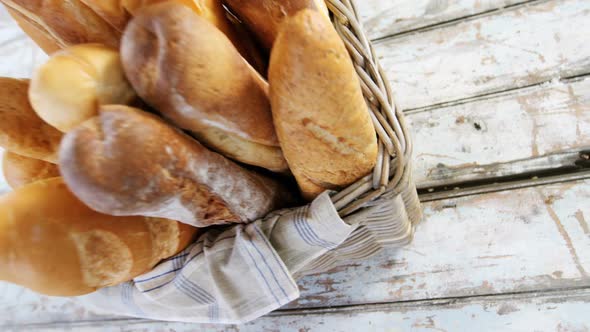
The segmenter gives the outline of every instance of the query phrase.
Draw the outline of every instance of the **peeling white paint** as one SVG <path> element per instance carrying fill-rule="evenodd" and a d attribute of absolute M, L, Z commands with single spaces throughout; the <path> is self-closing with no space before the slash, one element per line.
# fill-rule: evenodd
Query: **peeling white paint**
<path fill-rule="evenodd" d="M 378 42 L 375 47 L 403 109 L 414 108 L 540 83 L 559 77 L 565 77 L 587 72 L 590 65 L 590 33 L 590 22 L 589 18 L 590 1 L 580 0 L 564 0 L 560 1 L 542 1 L 519 8 L 514 8 L 474 20 L 469 20 L 436 29 Z M 554 39 L 555 34 L 562 36 L 559 40 Z"/>
<path fill-rule="evenodd" d="M 479 14 L 507 6 L 524 2 L 527 0 L 389 0 L 385 1 L 381 0 L 357 0 L 355 3 L 360 13 L 361 19 L 365 30 L 372 40 L 404 32 L 463 17 Z"/>

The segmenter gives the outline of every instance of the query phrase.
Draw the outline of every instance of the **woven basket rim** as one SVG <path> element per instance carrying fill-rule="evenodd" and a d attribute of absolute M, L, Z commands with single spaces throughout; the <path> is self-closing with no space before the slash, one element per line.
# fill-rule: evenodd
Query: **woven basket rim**
<path fill-rule="evenodd" d="M 346 219 L 354 217 L 354 213 L 367 207 L 370 202 L 377 200 L 386 192 L 400 193 L 408 186 L 414 187 L 411 178 L 411 167 L 410 163 L 413 147 L 404 116 L 394 97 L 393 91 L 383 69 L 380 65 L 376 54 L 370 41 L 366 35 L 360 22 L 358 12 L 353 0 L 325 0 L 328 8 L 332 14 L 332 23 L 345 45 L 353 62 L 378 138 L 378 157 L 376 165 L 372 173 L 360 179 L 346 188 L 330 196 L 340 216 Z"/>
<path fill-rule="evenodd" d="M 411 160 L 413 146 L 404 116 L 394 97 L 393 91 L 379 62 L 376 54 L 359 21 L 357 10 L 352 0 L 325 0 L 332 15 L 332 23 L 343 42 L 353 62 L 366 103 L 376 130 L 379 145 L 377 162 L 373 172 L 340 191 L 331 193 L 331 200 L 343 221 L 355 227 L 348 238 L 337 247 L 326 252 L 293 276 L 297 279 L 309 274 L 324 272 L 346 261 L 356 261 L 365 259 L 377 253 L 385 247 L 401 247 L 412 241 L 416 225 L 422 217 L 422 210 L 412 177 Z"/>

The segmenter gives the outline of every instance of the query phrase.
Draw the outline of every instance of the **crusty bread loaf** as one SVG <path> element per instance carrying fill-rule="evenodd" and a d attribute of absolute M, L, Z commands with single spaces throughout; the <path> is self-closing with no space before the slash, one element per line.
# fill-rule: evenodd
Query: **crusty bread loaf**
<path fill-rule="evenodd" d="M 27 29 L 22 29 L 36 41 L 41 41 L 40 45 L 48 52 L 55 48 L 47 46 L 47 38 L 52 39 L 54 44 L 62 48 L 82 43 L 100 43 L 111 47 L 118 48 L 121 33 L 112 27 L 94 12 L 79 0 L 46 0 L 42 1 L 20 0 L 0 0 L 5 5 L 20 15 L 12 15 L 18 17 L 20 21 L 28 22 Z"/>
<path fill-rule="evenodd" d="M 100 44 L 82 44 L 66 48 L 52 55 L 50 59 L 36 70 L 31 81 L 29 92 L 29 98 L 34 110 L 45 122 L 62 131 L 66 132 L 80 123 L 96 115 L 100 105 L 109 104 L 129 104 L 136 98 L 135 92 L 128 82 L 123 71 L 118 51 Z"/>
<path fill-rule="evenodd" d="M 328 18 L 329 14 L 324 0 L 223 0 L 226 5 L 253 31 L 263 46 L 268 50 L 270 50 L 278 33 L 281 23 L 285 17 L 293 15 L 303 9 L 313 9 L 322 12 Z"/>
<path fill-rule="evenodd" d="M 14 189 L 16 189 L 28 184 L 41 180 L 60 176 L 59 175 L 59 170 L 56 164 L 48 163 L 48 162 L 19 155 L 8 151 L 5 151 L 2 162 L 2 168 L 4 177 L 7 183 Z"/>
<path fill-rule="evenodd" d="M 318 12 L 311 10 L 304 10 L 291 17 L 286 19 L 273 48 L 269 70 L 270 94 L 274 120 L 280 142 L 289 165 L 297 180 L 304 197 L 312 199 L 326 189 L 338 189 L 350 184 L 371 171 L 375 164 L 377 156 L 377 145 L 376 134 L 351 60 L 342 41 L 328 21 Z"/>
<path fill-rule="evenodd" d="M 227 13 L 223 7 L 222 0 L 173 0 L 190 8 L 196 13 L 210 22 L 225 34 L 232 42 L 245 59 L 253 65 L 258 70 L 262 72 L 266 67 L 266 63 L 262 58 L 260 51 L 256 47 L 254 41 L 241 33 L 240 26 L 236 26 L 226 18 Z M 123 32 L 128 22 L 138 10 L 149 5 L 165 2 L 171 0 L 81 0 L 103 18 L 119 31 Z"/>
<path fill-rule="evenodd" d="M 51 54 L 61 49 L 62 47 L 56 39 L 52 37 L 50 33 L 44 28 L 33 21 L 28 19 L 24 15 L 10 7 L 4 6 L 7 11 L 16 22 L 23 31 L 47 54 Z"/>
<path fill-rule="evenodd" d="M 190 8 L 210 21 L 217 26 L 216 22 L 220 21 L 224 14 L 219 15 L 216 7 L 223 9 L 221 5 L 221 0 L 133 0 L 80 0 L 106 21 L 118 30 L 122 32 L 125 28 L 128 22 L 137 11 L 142 8 L 154 4 L 169 1 L 176 1 Z"/>
<path fill-rule="evenodd" d="M 0 146 L 10 151 L 21 155 L 54 163 L 57 163 L 57 153 L 62 135 L 61 132 L 46 123 L 35 113 L 30 104 L 28 98 L 29 81 L 10 78 L 0 78 Z"/>
<path fill-rule="evenodd" d="M 90 8 L 118 31 L 122 33 L 127 23 L 131 17 L 134 9 L 142 5 L 146 0 L 79 0 Z"/>
<path fill-rule="evenodd" d="M 86 122 L 64 136 L 60 152 L 60 171 L 71 190 L 86 204 L 97 211 L 114 215 L 140 215 L 169 218 L 200 227 L 218 224 L 253 221 L 280 206 L 285 200 L 285 192 L 278 182 L 246 170 L 218 154 L 210 151 L 193 139 L 170 126 L 154 115 L 127 106 L 111 105 L 101 107 L 99 116 Z"/>
<path fill-rule="evenodd" d="M 30 184 L 0 197 L 0 279 L 21 285 L 43 294 L 58 296 L 75 296 L 89 293 L 101 288 L 122 283 L 150 270 L 161 260 L 177 253 L 191 243 L 197 229 L 171 220 L 142 217 L 115 217 L 98 213 L 85 206 L 68 190 L 61 178 L 53 178 Z"/>
<path fill-rule="evenodd" d="M 242 162 L 276 171 L 285 171 L 287 166 L 281 152 L 275 132 L 267 93 L 268 85 L 244 60 L 225 36 L 211 24 L 184 6 L 173 2 L 168 2 L 142 8 L 127 27 L 122 40 L 121 55 L 124 69 L 131 83 L 140 96 L 179 127 L 190 131 L 203 143 L 231 158 Z"/>

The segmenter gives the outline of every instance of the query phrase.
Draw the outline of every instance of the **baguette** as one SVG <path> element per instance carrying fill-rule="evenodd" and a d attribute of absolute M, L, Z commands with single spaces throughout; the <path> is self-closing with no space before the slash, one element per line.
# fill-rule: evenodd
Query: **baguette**
<path fill-rule="evenodd" d="M 2 168 L 4 177 L 7 183 L 14 189 L 16 189 L 28 184 L 41 180 L 60 176 L 57 165 L 40 160 L 22 156 L 8 151 L 5 151 L 2 162 Z"/>
<path fill-rule="evenodd" d="M 275 126 L 284 154 L 305 198 L 311 200 L 326 189 L 341 189 L 369 173 L 374 167 L 377 157 L 377 143 L 376 134 L 351 60 L 342 41 L 328 21 L 319 12 L 304 9 L 292 17 L 286 19 L 273 48 L 269 70 L 270 94 Z"/>
<path fill-rule="evenodd" d="M 43 121 L 35 112 L 30 105 L 28 98 L 29 81 L 10 78 L 0 78 L 0 146 L 9 151 L 16 153 L 20 155 L 53 163 L 57 163 L 57 153 L 62 136 L 61 132 Z"/>
<path fill-rule="evenodd" d="M 97 15 L 101 17 L 114 28 L 121 33 L 122 33 L 127 23 L 132 16 L 132 13 L 137 7 L 142 6 L 145 0 L 79 0 L 94 11 Z"/>
<path fill-rule="evenodd" d="M 60 170 L 66 182 L 75 195 L 91 208 L 99 212 L 122 216 L 129 215 L 141 215 L 173 219 L 199 227 L 220 224 L 246 222 L 256 220 L 285 203 L 286 193 L 278 182 L 244 169 L 218 154 L 210 151 L 188 136 L 168 125 L 154 115 L 127 106 L 112 105 L 101 107 L 99 116 L 86 122 L 65 135 L 60 150 Z"/>
<path fill-rule="evenodd" d="M 123 32 L 128 22 L 137 11 L 142 8 L 150 5 L 170 1 L 175 1 L 188 7 L 211 22 L 221 30 L 225 32 L 223 28 L 228 26 L 225 21 L 225 13 L 220 0 L 80 0 L 89 7 L 106 21 L 119 31 Z"/>
<path fill-rule="evenodd" d="M 278 34 L 279 28 L 285 17 L 293 15 L 299 11 L 305 9 L 313 9 L 322 12 L 329 20 L 329 13 L 324 0 L 223 0 L 226 5 L 253 31 L 262 45 L 268 50 L 270 50 Z"/>
<path fill-rule="evenodd" d="M 214 25 L 228 37 L 244 58 L 254 66 L 258 70 L 264 70 L 266 65 L 259 51 L 252 40 L 240 34 L 239 26 L 236 26 L 229 21 L 221 0 L 173 0 L 188 7 Z M 81 0 L 88 6 L 120 32 L 123 32 L 130 19 L 141 8 L 154 4 L 165 2 L 171 0 Z"/>
<path fill-rule="evenodd" d="M 211 24 L 184 6 L 173 2 L 168 2 L 142 8 L 129 24 L 123 36 L 121 54 L 124 69 L 132 85 L 141 97 L 179 127 L 189 131 L 205 144 L 228 157 L 247 164 L 263 167 L 273 171 L 287 171 L 287 166 L 280 149 L 273 125 L 268 94 L 268 85 L 252 67 L 248 65 L 225 36 Z"/>
<path fill-rule="evenodd" d="M 46 51 L 55 51 L 55 46 L 48 46 L 53 44 L 63 48 L 73 45 L 84 43 L 100 43 L 118 49 L 121 33 L 112 27 L 94 12 L 79 0 L 46 0 L 42 1 L 20 0 L 0 0 L 4 5 L 12 11 L 13 17 L 17 17 L 17 21 L 20 21 L 21 26 L 26 25 L 27 27 L 24 31 Z M 48 44 L 51 39 L 52 43 Z"/>
<path fill-rule="evenodd" d="M 136 94 L 128 82 L 123 71 L 118 51 L 99 44 L 82 44 L 67 48 L 54 54 L 48 61 L 37 69 L 32 78 L 29 91 L 29 98 L 34 110 L 44 121 L 63 132 L 68 131 L 82 122 L 96 115 L 100 104 L 129 104 L 136 98 Z"/>
<path fill-rule="evenodd" d="M 119 284 L 151 270 L 159 261 L 174 255 L 192 242 L 197 229 L 171 220 L 142 217 L 115 217 L 98 213 L 85 206 L 68 190 L 61 178 L 53 178 L 30 184 L 0 197 L 0 280 L 16 283 L 43 294 L 55 296 L 76 296 L 93 292 L 98 289 Z"/>
<path fill-rule="evenodd" d="M 63 48 L 56 39 L 52 37 L 50 33 L 44 28 L 33 21 L 29 20 L 21 13 L 8 6 L 4 6 L 9 14 L 16 22 L 23 32 L 31 38 L 35 44 L 41 48 L 46 54 L 51 54 Z"/>

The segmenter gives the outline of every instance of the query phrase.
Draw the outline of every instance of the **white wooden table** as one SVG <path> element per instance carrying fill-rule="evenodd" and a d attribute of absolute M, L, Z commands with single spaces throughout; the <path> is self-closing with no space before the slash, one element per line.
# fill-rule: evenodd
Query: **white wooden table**
<path fill-rule="evenodd" d="M 15 286 L 0 284 L 0 330 L 91 331 L 407 331 L 590 331 L 590 0 L 356 0 L 366 26 L 412 127 L 416 145 L 415 178 L 421 190 L 425 211 L 424 222 L 418 227 L 413 244 L 401 250 L 388 250 L 367 261 L 353 263 L 299 281 L 303 296 L 286 308 L 246 325 L 231 327 L 154 322 L 103 315 L 89 311 L 70 300 L 42 297 Z"/>

